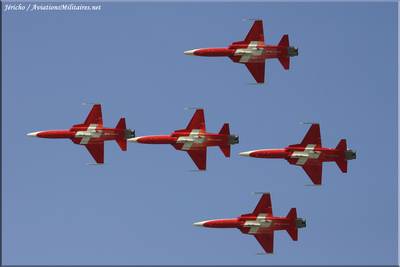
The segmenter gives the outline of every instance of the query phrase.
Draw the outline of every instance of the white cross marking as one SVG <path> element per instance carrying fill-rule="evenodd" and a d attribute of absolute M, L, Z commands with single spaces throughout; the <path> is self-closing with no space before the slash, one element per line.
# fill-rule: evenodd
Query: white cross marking
<path fill-rule="evenodd" d="M 256 47 L 262 43 L 263 42 L 253 41 L 249 43 L 247 48 L 238 49 L 235 51 L 235 55 L 237 55 L 241 56 L 240 60 L 238 61 L 241 62 L 246 63 L 247 62 L 253 57 L 259 56 L 263 54 L 264 49 Z"/>
<path fill-rule="evenodd" d="M 96 138 L 100 137 L 102 133 L 101 131 L 97 131 L 96 129 L 98 125 L 96 124 L 90 124 L 86 130 L 87 131 L 80 131 L 76 132 L 75 137 L 78 138 L 82 138 L 80 144 L 86 145 L 87 144 L 88 144 L 91 138 Z"/>
<path fill-rule="evenodd" d="M 202 130 L 197 129 L 193 129 L 188 136 L 182 136 L 178 138 L 177 143 L 182 143 L 184 144 L 182 148 L 182 150 L 190 150 L 193 144 L 200 144 L 204 142 L 205 142 L 206 139 L 205 136 L 200 135 L 201 131 Z"/>
<path fill-rule="evenodd" d="M 264 213 L 260 213 L 255 220 L 251 220 L 245 221 L 244 226 L 250 227 L 250 229 L 248 233 L 252 234 L 256 234 L 257 233 L 259 228 L 267 228 L 271 226 L 272 222 L 266 219 L 266 214 Z"/>
<path fill-rule="evenodd" d="M 307 161 L 309 159 L 318 159 L 321 153 L 320 151 L 316 151 L 314 150 L 316 146 L 315 144 L 310 144 L 305 147 L 304 151 L 294 151 L 291 156 L 291 158 L 298 158 L 296 165 L 304 165 Z"/>

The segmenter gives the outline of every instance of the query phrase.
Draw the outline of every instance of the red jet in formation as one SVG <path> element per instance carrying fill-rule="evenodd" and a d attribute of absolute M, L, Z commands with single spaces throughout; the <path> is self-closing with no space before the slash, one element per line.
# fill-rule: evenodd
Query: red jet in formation
<path fill-rule="evenodd" d="M 171 144 L 176 149 L 186 151 L 195 163 L 199 170 L 206 170 L 206 165 L 207 147 L 212 146 L 219 146 L 225 156 L 230 158 L 230 145 L 239 143 L 239 137 L 231 134 L 230 135 L 229 124 L 225 123 L 218 134 L 206 132 L 206 128 L 204 116 L 204 111 L 201 109 L 197 109 L 188 125 L 185 129 L 175 131 L 169 135 L 145 136 L 128 139 L 129 142 L 134 142 L 148 144 Z"/>
<path fill-rule="evenodd" d="M 44 138 L 52 138 L 57 139 L 64 138 L 71 139 L 76 144 L 84 145 L 98 164 L 104 164 L 104 141 L 115 140 L 123 151 L 127 151 L 127 139 L 135 136 L 135 132 L 126 128 L 125 118 L 121 118 L 115 128 L 107 128 L 103 127 L 102 113 L 100 104 L 94 104 L 84 123 L 74 125 L 68 130 L 54 130 L 34 132 L 27 134 L 28 136 Z"/>
<path fill-rule="evenodd" d="M 297 212 L 295 208 L 291 209 L 286 217 L 279 217 L 273 216 L 271 200 L 269 193 L 264 193 L 253 212 L 248 214 L 244 214 L 237 218 L 211 220 L 194 223 L 195 226 L 215 228 L 236 228 L 245 234 L 253 235 L 262 246 L 266 253 L 273 253 L 274 231 L 281 230 L 286 230 L 294 241 L 298 241 L 298 228 L 302 228 L 306 227 L 306 221 L 301 218 L 297 218 Z"/>
<path fill-rule="evenodd" d="M 291 145 L 283 149 L 268 149 L 256 150 L 245 152 L 241 152 L 240 155 L 244 156 L 260 158 L 279 158 L 286 159 L 291 164 L 302 166 L 305 171 L 315 185 L 320 185 L 322 178 L 322 163 L 332 161 L 336 162 L 338 166 L 343 173 L 346 173 L 348 168 L 348 160 L 356 159 L 356 152 L 350 149 L 347 149 L 347 143 L 345 139 L 341 139 L 336 148 L 322 148 L 319 124 L 312 124 L 310 128 L 300 144 Z"/>
<path fill-rule="evenodd" d="M 258 83 L 264 83 L 265 69 L 265 63 L 266 59 L 277 58 L 285 69 L 288 70 L 290 66 L 290 57 L 297 56 L 298 54 L 298 49 L 289 45 L 289 38 L 287 34 L 282 37 L 278 45 L 274 46 L 265 44 L 264 40 L 263 25 L 262 20 L 256 20 L 247 35 L 245 40 L 232 43 L 228 48 L 201 48 L 183 52 L 187 55 L 217 57 L 229 57 L 233 62 L 245 64 L 248 69 Z"/>

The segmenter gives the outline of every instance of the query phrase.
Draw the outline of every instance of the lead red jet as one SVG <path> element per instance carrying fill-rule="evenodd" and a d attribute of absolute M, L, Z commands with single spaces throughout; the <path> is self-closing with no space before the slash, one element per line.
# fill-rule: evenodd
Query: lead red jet
<path fill-rule="evenodd" d="M 235 135 L 230 134 L 229 124 L 225 123 L 218 134 L 206 132 L 206 128 L 203 109 L 197 109 L 188 125 L 185 129 L 177 130 L 169 135 L 145 136 L 128 139 L 129 142 L 134 142 L 148 144 L 171 144 L 175 149 L 179 150 L 186 151 L 197 166 L 199 170 L 206 170 L 207 147 L 212 146 L 219 146 L 225 157 L 230 157 L 230 145 L 239 143 L 239 137 Z"/>
<path fill-rule="evenodd" d="M 321 140 L 320 129 L 319 124 L 313 123 L 300 144 L 289 145 L 289 146 L 283 149 L 266 149 L 249 151 L 240 153 L 241 156 L 245 156 L 259 158 L 279 158 L 286 159 L 291 164 L 301 166 L 315 185 L 321 185 L 322 179 L 322 170 L 323 162 L 335 162 L 343 173 L 347 173 L 348 165 L 348 160 L 356 159 L 356 152 L 347 148 L 347 144 L 346 139 L 341 139 L 336 147 L 337 148 L 326 148 L 322 147 Z"/>
<path fill-rule="evenodd" d="M 301 218 L 297 218 L 297 213 L 296 208 L 292 208 L 289 212 L 286 217 L 279 217 L 273 216 L 271 198 L 269 193 L 264 193 L 253 212 L 248 214 L 244 214 L 237 218 L 229 219 L 222 219 L 203 221 L 194 223 L 195 226 L 214 228 L 236 228 L 245 234 L 253 235 L 264 249 L 266 253 L 273 253 L 274 235 L 274 231 L 282 230 L 286 230 L 294 242 L 298 240 L 298 228 L 302 228 L 306 227 L 306 221 Z"/>
<path fill-rule="evenodd" d="M 262 20 L 255 20 L 254 24 L 243 41 L 234 42 L 226 48 L 203 48 L 186 51 L 183 54 L 196 56 L 219 57 L 229 57 L 233 62 L 245 64 L 257 83 L 264 83 L 265 69 L 265 61 L 268 59 L 277 58 L 280 62 L 285 70 L 290 69 L 290 57 L 298 56 L 298 49 L 289 45 L 289 38 L 287 34 L 283 35 L 278 45 L 267 45 L 264 40 L 263 25 Z"/>
<path fill-rule="evenodd" d="M 76 144 L 83 145 L 85 146 L 95 160 L 97 164 L 104 164 L 104 141 L 115 140 L 123 152 L 127 150 L 127 139 L 135 136 L 135 131 L 126 128 L 125 118 L 120 119 L 115 128 L 107 128 L 103 127 L 101 104 L 94 104 L 84 123 L 74 125 L 68 130 L 54 130 L 33 132 L 26 134 L 29 136 L 42 138 L 61 139 L 69 139 Z"/>

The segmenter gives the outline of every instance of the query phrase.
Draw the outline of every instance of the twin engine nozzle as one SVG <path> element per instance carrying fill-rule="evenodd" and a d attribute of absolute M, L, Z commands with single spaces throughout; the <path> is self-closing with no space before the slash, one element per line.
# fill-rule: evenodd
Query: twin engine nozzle
<path fill-rule="evenodd" d="M 125 138 L 125 139 L 134 138 L 135 136 L 135 130 L 127 129 L 125 129 L 125 134 L 124 132 Z"/>
<path fill-rule="evenodd" d="M 229 138 L 229 144 L 238 144 L 239 142 L 239 136 L 235 135 L 230 135 Z"/>
<path fill-rule="evenodd" d="M 289 47 L 288 48 L 288 56 L 292 57 L 293 56 L 298 56 L 298 48 L 296 48 L 291 46 Z"/>
<path fill-rule="evenodd" d="M 306 220 L 301 218 L 297 218 L 296 221 L 296 227 L 299 228 L 305 228 L 306 226 Z"/>
<path fill-rule="evenodd" d="M 356 151 L 354 151 L 350 149 L 351 150 L 346 150 L 345 153 L 345 159 L 347 160 L 351 160 L 356 159 Z"/>

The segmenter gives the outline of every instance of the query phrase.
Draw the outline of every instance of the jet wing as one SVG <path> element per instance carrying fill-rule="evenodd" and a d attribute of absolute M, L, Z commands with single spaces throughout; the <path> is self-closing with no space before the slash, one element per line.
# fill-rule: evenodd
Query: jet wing
<path fill-rule="evenodd" d="M 313 123 L 315 124 L 312 124 L 307 133 L 303 139 L 301 143 L 302 146 L 306 146 L 310 144 L 315 144 L 317 148 L 318 147 L 321 147 L 321 140 L 320 129 L 319 124 Z"/>
<path fill-rule="evenodd" d="M 261 62 L 263 63 L 245 63 L 246 66 L 258 84 L 259 83 L 264 83 L 265 71 L 265 62 Z"/>
<path fill-rule="evenodd" d="M 187 152 L 198 168 L 200 170 L 206 170 L 206 166 L 207 150 L 205 147 L 204 149 L 196 150 L 188 150 Z"/>
<path fill-rule="evenodd" d="M 263 23 L 263 21 L 261 20 L 256 20 L 253 24 L 244 41 L 245 42 L 250 42 L 255 41 L 264 42 Z"/>
<path fill-rule="evenodd" d="M 103 126 L 102 114 L 101 105 L 99 104 L 94 104 L 92 108 L 86 119 L 84 123 L 85 125 L 96 124 L 101 126 L 102 124 Z"/>
<path fill-rule="evenodd" d="M 304 170 L 310 178 L 315 185 L 321 185 L 322 179 L 322 166 L 323 166 L 321 162 L 312 164 L 306 164 L 303 166 L 302 166 Z"/>
<path fill-rule="evenodd" d="M 98 164 L 103 164 L 104 162 L 104 142 L 100 142 L 102 143 L 88 144 L 85 145 L 85 146 L 89 152 Z"/>
<path fill-rule="evenodd" d="M 273 214 L 272 210 L 272 206 L 270 194 L 268 193 L 264 193 L 266 194 L 263 194 L 258 203 L 256 207 L 253 212 L 253 214 L 257 214 L 264 213 L 269 216 L 270 216 Z"/>
<path fill-rule="evenodd" d="M 187 125 L 186 129 L 187 131 L 191 131 L 194 129 L 200 129 L 198 130 L 206 131 L 205 121 L 204 117 L 204 113 L 203 109 L 197 109 L 188 125 Z"/>
<path fill-rule="evenodd" d="M 263 248 L 266 253 L 273 253 L 274 234 L 274 232 L 273 231 L 266 233 L 262 234 L 258 234 L 254 235 L 254 236 Z"/>

